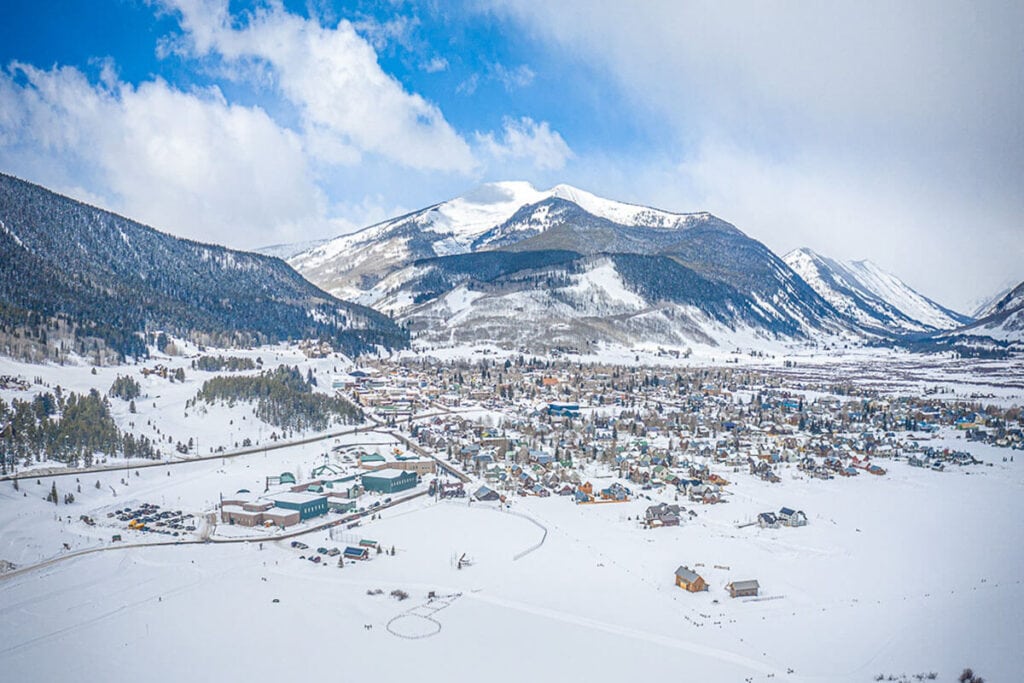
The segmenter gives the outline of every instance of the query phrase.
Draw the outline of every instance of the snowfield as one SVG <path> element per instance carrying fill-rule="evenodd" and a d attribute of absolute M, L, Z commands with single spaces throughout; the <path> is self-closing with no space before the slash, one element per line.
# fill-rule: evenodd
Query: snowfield
<path fill-rule="evenodd" d="M 642 530 L 635 519 L 651 501 L 579 506 L 564 498 L 514 499 L 508 512 L 486 503 L 413 501 L 337 539 L 318 531 L 301 538 L 314 550 L 372 538 L 397 551 L 338 568 L 332 558 L 319 565 L 302 560 L 286 541 L 252 543 L 119 548 L 78 557 L 1 580 L 0 662 L 13 681 L 51 681 L 70 671 L 84 681 L 215 679 L 267 681 L 289 676 L 312 655 L 330 653 L 315 672 L 342 665 L 347 676 L 385 680 L 458 678 L 483 671 L 494 681 L 519 680 L 530 671 L 542 678 L 649 679 L 685 672 L 699 680 L 870 681 L 879 673 L 937 672 L 946 681 L 970 665 L 991 681 L 1016 680 L 1024 621 L 1020 519 L 1024 462 L 932 473 L 893 462 L 888 476 L 812 482 L 787 469 L 782 485 L 768 486 L 737 473 L 728 504 L 697 508 L 698 516 L 677 528 Z M 186 505 L 208 500 L 212 490 L 251 485 L 265 468 L 263 455 L 239 457 L 210 477 L 142 474 Z M 736 527 L 784 504 L 807 511 L 811 523 L 803 529 Z M 26 523 L 8 483 L 0 496 L 4 539 Z M 710 591 L 691 595 L 673 586 L 673 571 L 684 563 L 709 581 Z M 758 578 L 764 599 L 729 599 L 726 582 Z M 34 530 L 57 541 L 67 532 Z M 403 602 L 389 596 L 397 588 L 410 594 Z M 472 564 L 457 568 L 462 555 Z"/>

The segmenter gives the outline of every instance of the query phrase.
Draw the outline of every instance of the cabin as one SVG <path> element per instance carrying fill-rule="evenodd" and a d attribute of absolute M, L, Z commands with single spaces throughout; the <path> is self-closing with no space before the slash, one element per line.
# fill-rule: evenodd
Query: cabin
<path fill-rule="evenodd" d="M 778 528 L 780 525 L 779 521 L 775 514 L 771 512 L 763 512 L 758 515 L 757 521 L 759 528 Z"/>
<path fill-rule="evenodd" d="M 759 590 L 759 582 L 756 580 L 747 580 L 743 581 L 735 581 L 730 583 L 726 586 L 731 598 L 744 597 L 757 597 Z"/>
<path fill-rule="evenodd" d="M 689 592 L 698 592 L 707 590 L 708 587 L 704 579 L 692 570 L 685 566 L 679 566 L 675 573 L 675 585 Z"/>

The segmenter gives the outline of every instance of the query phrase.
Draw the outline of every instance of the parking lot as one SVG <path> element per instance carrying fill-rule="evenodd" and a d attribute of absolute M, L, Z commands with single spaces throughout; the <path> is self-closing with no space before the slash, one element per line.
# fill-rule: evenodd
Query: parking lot
<path fill-rule="evenodd" d="M 162 510 L 158 504 L 144 503 L 136 507 L 127 507 L 107 513 L 107 518 L 124 524 L 126 529 L 148 533 L 164 534 L 173 537 L 178 537 L 195 531 L 194 515 L 178 510 Z"/>

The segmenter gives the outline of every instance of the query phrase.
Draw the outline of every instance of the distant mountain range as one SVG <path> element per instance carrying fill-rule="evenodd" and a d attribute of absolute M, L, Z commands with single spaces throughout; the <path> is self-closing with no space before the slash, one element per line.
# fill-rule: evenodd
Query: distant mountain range
<path fill-rule="evenodd" d="M 83 204 L 17 178 L 0 174 L 0 321 L 8 334 L 22 330 L 48 357 L 59 352 L 46 342 L 58 329 L 74 337 L 62 342 L 90 352 L 99 343 L 120 356 L 145 354 L 143 332 L 158 330 L 210 344 L 241 345 L 307 338 L 321 339 L 352 354 L 376 345 L 404 346 L 408 335 L 385 316 L 365 307 L 344 302 L 319 290 L 278 259 L 172 237 L 115 214 Z"/>
<path fill-rule="evenodd" d="M 321 339 L 352 355 L 378 346 L 405 347 L 411 334 L 427 345 L 491 344 L 540 351 L 563 346 L 585 351 L 603 343 L 753 347 L 768 339 L 819 341 L 844 335 L 925 350 L 978 349 L 982 352 L 1024 349 L 1024 284 L 991 303 L 977 322 L 934 302 L 867 261 L 843 263 L 801 248 L 781 258 L 732 225 L 708 213 L 676 213 L 609 200 L 563 184 L 542 192 L 523 182 L 491 183 L 467 194 L 332 240 L 264 249 L 287 257 L 294 270 L 278 258 L 179 239 L 0 173 L 0 352 L 54 358 L 70 350 L 137 356 L 145 353 L 145 333 L 163 331 L 211 345 L 247 345 L 293 339 Z"/>
<path fill-rule="evenodd" d="M 914 290 L 893 275 L 882 270 L 869 261 L 840 262 L 816 253 L 805 247 L 786 254 L 782 259 L 819 294 L 841 313 L 847 316 L 865 329 L 896 334 L 917 333 L 953 329 L 972 322 L 972 318 L 943 307 Z"/>
<path fill-rule="evenodd" d="M 680 214 L 608 200 L 563 184 L 542 192 L 521 181 L 486 184 L 471 193 L 324 243 L 288 260 L 299 272 L 331 293 L 389 312 L 408 325 L 418 338 L 438 343 L 490 342 L 535 347 L 566 346 L 585 347 L 596 342 L 683 344 L 741 344 L 765 338 L 806 338 L 817 334 L 851 331 L 852 325 L 771 251 L 730 224 L 708 213 Z"/>

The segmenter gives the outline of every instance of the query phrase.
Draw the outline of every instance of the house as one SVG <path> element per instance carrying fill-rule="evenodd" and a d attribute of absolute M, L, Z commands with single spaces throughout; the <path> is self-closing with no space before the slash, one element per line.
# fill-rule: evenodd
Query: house
<path fill-rule="evenodd" d="M 485 486 L 481 486 L 473 495 L 474 499 L 481 501 L 495 501 L 500 499 L 500 495 L 495 491 Z"/>
<path fill-rule="evenodd" d="M 678 526 L 680 523 L 680 506 L 676 505 L 671 505 L 663 502 L 656 505 L 649 506 L 645 512 L 645 520 L 648 526 L 652 527 L 663 526 Z"/>
<path fill-rule="evenodd" d="M 763 512 L 758 515 L 757 522 L 760 528 L 778 528 L 780 524 L 778 519 L 774 513 L 770 512 Z"/>
<path fill-rule="evenodd" d="M 541 497 L 548 497 L 551 495 L 550 491 L 539 484 L 535 484 L 530 490 L 530 494 Z"/>
<path fill-rule="evenodd" d="M 579 403 L 563 402 L 554 401 L 548 404 L 548 414 L 552 416 L 578 417 L 580 413 Z"/>
<path fill-rule="evenodd" d="M 343 555 L 346 559 L 369 560 L 369 553 L 367 547 L 357 547 L 349 546 L 345 548 Z"/>
<path fill-rule="evenodd" d="M 731 598 L 742 597 L 753 597 L 758 595 L 759 589 L 759 584 L 757 580 L 747 580 L 743 581 L 735 581 L 730 583 L 726 586 Z"/>
<path fill-rule="evenodd" d="M 795 511 L 789 508 L 784 507 L 779 510 L 778 518 L 781 524 L 792 527 L 803 526 L 808 523 L 807 517 L 803 511 Z"/>
<path fill-rule="evenodd" d="M 626 501 L 629 499 L 629 490 L 617 482 L 615 482 L 608 487 L 600 491 L 600 497 L 605 500 Z"/>
<path fill-rule="evenodd" d="M 679 566 L 675 573 L 675 584 L 679 587 L 689 592 L 699 592 L 709 589 L 704 579 L 695 572 L 685 566 Z"/>

